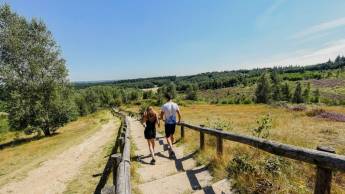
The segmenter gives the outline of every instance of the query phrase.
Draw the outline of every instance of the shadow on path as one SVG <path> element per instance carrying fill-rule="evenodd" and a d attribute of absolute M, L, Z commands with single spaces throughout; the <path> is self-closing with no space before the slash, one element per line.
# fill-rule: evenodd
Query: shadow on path
<path fill-rule="evenodd" d="M 35 141 L 45 138 L 51 137 L 59 134 L 60 133 L 56 132 L 54 133 L 53 133 L 49 136 L 43 136 L 45 135 L 40 136 L 36 136 L 25 138 L 21 138 L 12 140 L 12 141 L 1 144 L 0 145 L 0 150 L 11 147 L 15 147 L 20 145 L 34 141 Z"/>
<path fill-rule="evenodd" d="M 198 169 L 188 170 L 186 172 L 188 179 L 193 190 L 198 190 L 202 189 L 202 188 L 196 176 L 196 174 L 203 172 L 208 170 L 208 167 L 206 166 L 203 167 Z M 215 193 L 212 187 L 210 186 L 203 188 L 203 190 L 208 194 L 213 194 Z"/>

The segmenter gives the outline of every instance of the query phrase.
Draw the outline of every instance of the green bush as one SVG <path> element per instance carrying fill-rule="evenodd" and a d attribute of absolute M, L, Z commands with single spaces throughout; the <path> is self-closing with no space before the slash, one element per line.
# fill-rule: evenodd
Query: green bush
<path fill-rule="evenodd" d="M 5 132 L 9 130 L 8 122 L 8 118 L 7 114 L 1 113 L 0 114 L 0 133 Z"/>
<path fill-rule="evenodd" d="M 0 101 L 0 112 L 6 112 L 6 103 L 4 101 Z"/>

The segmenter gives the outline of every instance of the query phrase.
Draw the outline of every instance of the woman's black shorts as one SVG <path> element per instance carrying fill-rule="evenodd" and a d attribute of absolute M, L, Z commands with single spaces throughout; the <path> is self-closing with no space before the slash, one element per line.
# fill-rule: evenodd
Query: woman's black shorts
<path fill-rule="evenodd" d="M 168 137 L 174 134 L 176 126 L 176 124 L 165 124 L 165 133 L 166 137 Z"/>
<path fill-rule="evenodd" d="M 145 139 L 152 139 L 156 138 L 156 129 L 152 128 L 145 128 L 144 133 Z"/>

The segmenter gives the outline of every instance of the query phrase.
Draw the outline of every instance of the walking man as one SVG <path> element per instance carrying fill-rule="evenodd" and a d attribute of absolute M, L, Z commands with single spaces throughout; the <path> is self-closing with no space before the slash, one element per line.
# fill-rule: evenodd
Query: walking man
<path fill-rule="evenodd" d="M 167 100 L 167 102 L 162 106 L 161 111 L 160 119 L 166 120 L 165 121 L 165 134 L 167 142 L 169 146 L 169 154 L 171 158 L 174 157 L 175 157 L 175 153 L 173 149 L 174 136 L 173 136 L 175 131 L 176 125 L 176 123 L 179 123 L 181 119 L 181 116 L 179 108 L 177 104 L 173 102 L 172 97 L 170 94 L 166 94 L 165 96 Z M 176 119 L 176 115 L 178 116 L 178 120 Z"/>

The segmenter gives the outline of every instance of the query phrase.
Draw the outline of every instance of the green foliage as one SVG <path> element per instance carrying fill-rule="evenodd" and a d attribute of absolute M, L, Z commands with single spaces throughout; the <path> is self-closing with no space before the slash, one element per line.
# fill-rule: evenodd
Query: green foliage
<path fill-rule="evenodd" d="M 247 173 L 251 174 L 255 173 L 256 169 L 255 168 L 250 162 L 251 158 L 246 154 L 239 154 L 241 155 L 236 155 L 229 163 L 227 167 L 227 171 L 228 171 L 230 177 L 235 177 L 241 174 L 242 173 Z"/>
<path fill-rule="evenodd" d="M 141 115 L 143 115 L 145 111 L 146 111 L 149 106 L 149 105 L 145 103 L 141 105 L 139 109 L 140 116 Z"/>
<path fill-rule="evenodd" d="M 275 101 L 279 101 L 283 99 L 283 96 L 280 84 L 278 83 L 277 83 L 273 85 L 272 88 L 272 99 Z"/>
<path fill-rule="evenodd" d="M 283 86 L 281 92 L 282 90 L 282 100 L 286 101 L 290 101 L 291 97 L 291 93 L 290 88 L 288 84 L 289 83 L 285 83 Z"/>
<path fill-rule="evenodd" d="M 5 101 L 1 101 L 0 99 L 0 112 L 6 112 L 6 102 Z"/>
<path fill-rule="evenodd" d="M 257 103 L 268 103 L 270 101 L 271 97 L 271 88 L 269 79 L 266 73 L 263 73 L 259 79 L 258 78 L 256 90 L 255 92 L 256 100 Z"/>
<path fill-rule="evenodd" d="M 304 99 L 303 101 L 302 91 L 302 87 L 300 82 L 297 82 L 297 83 L 293 97 L 292 102 L 297 103 L 303 103 Z"/>
<path fill-rule="evenodd" d="M 172 82 L 167 85 L 163 87 L 165 87 L 164 92 L 170 94 L 172 98 L 176 98 L 177 97 L 177 93 L 176 86 L 173 82 Z"/>
<path fill-rule="evenodd" d="M 143 94 L 143 99 L 149 99 L 153 98 L 154 94 L 152 90 L 147 90 L 149 91 L 144 91 Z"/>
<path fill-rule="evenodd" d="M 304 91 L 303 94 L 303 100 L 305 103 L 309 103 L 310 102 L 310 98 L 311 88 L 309 81 L 307 85 L 307 86 Z"/>
<path fill-rule="evenodd" d="M 315 89 L 317 90 L 313 91 L 313 97 L 312 101 L 315 103 L 319 103 L 320 101 L 320 93 L 319 89 Z"/>
<path fill-rule="evenodd" d="M 331 61 L 315 65 L 305 66 L 294 66 L 282 67 L 266 68 L 247 70 L 228 71 L 218 72 L 210 72 L 187 76 L 172 76 L 149 78 L 102 82 L 90 83 L 75 83 L 75 87 L 82 88 L 97 85 L 114 85 L 127 88 L 129 87 L 134 88 L 146 88 L 161 87 L 172 82 L 176 85 L 176 89 L 181 92 L 186 91 L 186 89 L 189 84 L 196 85 L 200 90 L 224 88 L 231 87 L 253 85 L 262 74 L 267 72 L 271 72 L 271 77 L 273 85 L 282 81 L 280 80 L 292 81 L 296 81 L 314 79 L 321 79 L 328 76 L 340 76 L 340 73 L 332 72 L 334 70 L 339 70 L 345 67 L 345 57 L 339 57 L 335 61 Z"/>
<path fill-rule="evenodd" d="M 188 84 L 187 88 L 186 89 L 186 100 L 198 100 L 197 90 L 198 90 L 197 86 L 196 85 Z"/>
<path fill-rule="evenodd" d="M 272 127 L 272 120 L 269 114 L 268 114 L 266 115 L 265 115 L 258 120 L 257 121 L 258 127 L 253 129 L 252 130 L 253 135 L 260 138 L 268 138 L 270 134 L 270 130 Z"/>
<path fill-rule="evenodd" d="M 8 123 L 8 119 L 7 114 L 1 113 L 0 114 L 0 134 L 4 132 L 8 131 L 9 128 Z"/>
<path fill-rule="evenodd" d="M 160 104 L 164 103 L 165 99 L 165 95 L 168 94 L 173 98 L 176 98 L 177 97 L 177 93 L 176 86 L 173 82 L 170 82 L 170 83 L 161 87 L 157 90 L 157 100 L 156 105 L 162 105 Z"/>
<path fill-rule="evenodd" d="M 69 112 L 71 107 L 69 99 L 69 90 L 67 77 L 68 73 L 66 68 L 64 59 L 62 59 L 59 49 L 50 32 L 42 21 L 34 19 L 28 21 L 24 18 L 11 11 L 9 5 L 4 5 L 0 7 L 0 22 L 1 26 L 0 35 L 0 79 L 0 83 L 3 83 L 8 96 L 6 98 L 8 107 L 9 121 L 12 130 L 23 130 L 27 127 L 41 129 L 46 135 L 50 135 L 52 131 L 63 125 L 73 117 L 73 113 Z"/>

